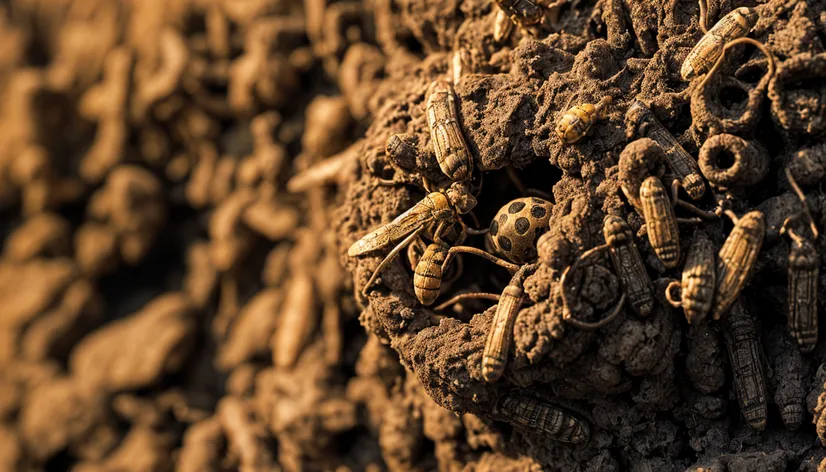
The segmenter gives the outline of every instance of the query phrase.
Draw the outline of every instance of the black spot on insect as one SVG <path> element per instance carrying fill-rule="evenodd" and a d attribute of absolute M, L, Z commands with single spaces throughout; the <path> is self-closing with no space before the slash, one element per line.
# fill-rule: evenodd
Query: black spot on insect
<path fill-rule="evenodd" d="M 496 236 L 498 232 L 499 228 L 499 223 L 495 220 L 493 220 L 490 226 L 490 231 L 491 236 Z"/>
<path fill-rule="evenodd" d="M 514 202 L 509 205 L 508 211 L 511 215 L 517 213 L 523 209 L 526 205 L 524 202 Z"/>
<path fill-rule="evenodd" d="M 508 237 L 504 236 L 500 236 L 496 239 L 500 247 L 505 251 L 510 251 L 512 248 L 512 243 L 510 239 Z"/>
<path fill-rule="evenodd" d="M 539 219 L 543 218 L 546 215 L 547 211 L 543 206 L 536 205 L 531 208 L 530 212 L 533 217 Z"/>
<path fill-rule="evenodd" d="M 547 203 L 545 200 L 539 198 L 533 197 L 532 196 L 531 201 L 532 203 L 536 205 L 543 205 Z"/>
<path fill-rule="evenodd" d="M 503 226 L 505 225 L 508 219 L 508 215 L 503 213 L 503 214 L 500 215 L 499 220 L 499 224 Z"/>
<path fill-rule="evenodd" d="M 515 222 L 515 228 L 518 234 L 523 235 L 527 233 L 531 226 L 529 220 L 524 217 L 518 217 Z"/>

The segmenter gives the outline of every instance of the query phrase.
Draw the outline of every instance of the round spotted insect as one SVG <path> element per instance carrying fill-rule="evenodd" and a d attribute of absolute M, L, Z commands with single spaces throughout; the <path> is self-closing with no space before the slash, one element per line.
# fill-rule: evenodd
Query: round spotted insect
<path fill-rule="evenodd" d="M 491 223 L 488 235 L 488 245 L 498 254 L 515 263 L 527 263 L 537 258 L 536 244 L 537 238 L 549 228 L 549 221 L 553 207 L 552 203 L 544 199 L 533 197 L 525 197 L 513 200 L 502 207 L 496 215 Z"/>

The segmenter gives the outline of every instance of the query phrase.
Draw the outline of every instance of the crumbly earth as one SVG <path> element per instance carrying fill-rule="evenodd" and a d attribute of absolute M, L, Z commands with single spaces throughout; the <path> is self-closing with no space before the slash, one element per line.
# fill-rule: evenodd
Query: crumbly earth
<path fill-rule="evenodd" d="M 786 325 L 789 240 L 779 230 L 801 207 L 783 169 L 802 185 L 816 225 L 826 232 L 826 143 L 826 1 L 709 1 L 709 26 L 737 6 L 754 7 L 761 18 L 748 36 L 766 45 L 775 59 L 775 75 L 763 53 L 751 46 L 733 48 L 708 82 L 681 80 L 681 63 L 702 35 L 696 1 L 572 0 L 555 7 L 538 37 L 518 29 L 499 43 L 494 38 L 495 1 L 487 0 L 243 0 L 104 2 L 93 0 L 12 0 L 0 5 L 0 308 L 0 470 L 41 471 L 419 470 L 468 471 L 826 471 L 826 348 L 822 341 L 811 353 L 801 354 Z M 466 300 L 439 311 L 416 301 L 407 250 L 362 294 L 364 286 L 389 248 L 349 258 L 349 245 L 419 202 L 428 191 L 451 184 L 438 165 L 425 112 L 428 86 L 437 78 L 454 82 L 459 122 L 473 162 L 471 186 L 479 203 L 463 221 L 484 229 L 505 204 L 527 196 L 546 198 L 552 215 L 537 243 L 538 269 L 524 281 L 525 300 L 515 319 L 510 353 L 503 377 L 492 384 L 482 379 L 482 355 L 496 309 L 489 300 Z M 767 224 L 764 245 L 740 301 L 755 323 L 767 390 L 768 416 L 765 431 L 753 431 L 741 416 L 722 324 L 712 319 L 693 327 L 665 300 L 664 289 L 682 270 L 666 270 L 649 243 L 644 219 L 621 188 L 636 189 L 647 172 L 672 181 L 669 167 L 639 159 L 665 154 L 625 118 L 633 101 L 641 100 L 693 158 L 707 156 L 716 174 L 698 208 L 711 211 L 721 199 L 737 216 L 758 208 Z M 594 332 L 566 323 L 560 278 L 583 252 L 604 243 L 602 220 L 608 213 L 627 219 L 655 291 L 656 307 L 643 318 L 626 306 L 610 324 Z M 573 446 L 513 425 L 498 410 L 502 396 L 517 390 L 572 415 L 590 426 L 590 441 Z M 606 256 L 572 277 L 578 288 L 569 308 L 582 321 L 595 321 L 614 307 L 622 292 L 621 279 Z M 470 254 L 446 273 L 439 301 L 465 291 L 501 293 L 510 279 L 507 270 Z M 555 133 L 558 122 L 572 106 L 598 103 L 610 96 L 589 133 L 576 144 L 563 144 Z M 686 254 L 698 223 L 719 248 L 734 226 L 724 218 L 679 224 L 681 253 Z M 404 132 L 405 154 L 386 153 L 388 137 Z M 462 244 L 486 249 L 485 236 L 471 235 Z M 807 235 L 802 219 L 790 227 Z M 621 158 L 637 166 L 620 170 Z M 823 237 L 813 245 L 825 255 Z M 694 216 L 677 206 L 678 218 Z"/>

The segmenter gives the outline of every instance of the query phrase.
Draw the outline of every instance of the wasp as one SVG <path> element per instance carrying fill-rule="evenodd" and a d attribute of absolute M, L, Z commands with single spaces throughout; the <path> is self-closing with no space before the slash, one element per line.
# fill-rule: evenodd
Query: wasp
<path fill-rule="evenodd" d="M 494 412 L 494 416 L 503 420 L 517 428 L 561 442 L 573 444 L 579 444 L 587 442 L 590 437 L 590 429 L 587 423 L 552 405 L 532 397 L 514 391 L 507 394 L 500 400 Z"/>
<path fill-rule="evenodd" d="M 476 200 L 470 191 L 468 184 L 464 182 L 454 182 L 448 189 L 431 192 L 419 202 L 387 224 L 371 232 L 352 244 L 348 250 L 348 256 L 355 257 L 376 250 L 395 242 L 401 241 L 381 262 L 363 289 L 364 294 L 387 264 L 429 226 L 433 224 L 437 225 L 434 234 L 436 238 L 448 227 L 457 222 L 463 224 L 458 216 L 469 212 L 476 206 Z"/>
<path fill-rule="evenodd" d="M 716 272 L 717 285 L 716 292 L 711 311 L 714 319 L 718 321 L 726 311 L 737 298 L 749 277 L 760 252 L 765 234 L 765 219 L 763 213 L 759 211 L 752 211 L 739 218 L 730 210 L 723 211 L 734 223 L 734 227 L 718 253 Z"/>
<path fill-rule="evenodd" d="M 645 316 L 649 315 L 654 305 L 653 289 L 652 284 L 635 243 L 633 233 L 630 227 L 620 216 L 608 215 L 603 219 L 603 231 L 606 243 L 591 249 L 582 254 L 563 274 L 561 279 L 563 300 L 568 312 L 570 308 L 573 295 L 570 286 L 571 275 L 582 262 L 598 257 L 605 250 L 609 252 L 614 268 L 619 278 L 624 294 L 617 306 L 607 318 L 598 323 L 606 323 L 620 312 L 621 304 L 627 300 L 638 315 Z"/>
<path fill-rule="evenodd" d="M 572 144 L 581 140 L 590 130 L 593 125 L 599 118 L 601 113 L 606 105 L 612 101 L 612 97 L 606 96 L 595 105 L 591 104 L 578 105 L 571 108 L 561 117 L 556 127 L 556 132 L 561 141 L 566 144 Z"/>
<path fill-rule="evenodd" d="M 626 113 L 626 117 L 635 127 L 643 137 L 648 137 L 658 144 L 663 150 L 666 163 L 672 171 L 692 200 L 698 200 L 704 195 L 706 187 L 701 175 L 699 167 L 696 161 L 678 142 L 674 137 L 657 119 L 648 107 L 639 101 L 635 101 Z"/>
<path fill-rule="evenodd" d="M 735 388 L 742 413 L 751 428 L 760 431 L 765 430 L 767 414 L 767 393 L 763 360 L 764 358 L 754 321 L 739 302 L 733 305 L 731 312 L 725 321 L 725 328 L 723 334 L 726 344 L 733 376 Z"/>
<path fill-rule="evenodd" d="M 716 280 L 716 274 L 714 264 L 714 248 L 712 242 L 704 232 L 700 231 L 695 234 L 684 265 L 681 282 L 671 282 L 666 289 L 665 295 L 669 303 L 675 307 L 682 307 L 689 324 L 697 325 L 703 321 L 710 310 L 714 295 Z M 680 298 L 676 299 L 672 296 L 675 288 L 680 288 Z"/>
<path fill-rule="evenodd" d="M 792 240 L 788 261 L 788 322 L 789 330 L 803 352 L 811 352 L 816 345 L 818 336 L 818 306 L 819 256 L 817 251 L 811 241 L 796 232 L 788 226 L 797 216 L 786 218 L 779 232 L 786 235 Z M 803 204 L 804 212 L 808 217 L 811 225 L 812 236 L 816 239 L 819 233 L 810 215 L 805 197 L 787 168 L 786 172 L 787 178 Z"/>
<path fill-rule="evenodd" d="M 430 129 L 436 157 L 441 170 L 446 175 L 453 181 L 465 181 L 471 176 L 472 158 L 463 133 L 459 125 L 455 94 L 452 85 L 443 79 L 438 79 L 429 86 L 426 108 L 427 121 Z"/>
<path fill-rule="evenodd" d="M 440 294 L 443 276 L 453 257 L 459 253 L 465 253 L 474 254 L 485 258 L 513 272 L 517 271 L 519 267 L 479 249 L 467 246 L 457 246 L 451 247 L 441 239 L 428 245 L 421 256 L 415 264 L 413 282 L 415 295 L 423 305 L 428 306 L 432 304 Z"/>
<path fill-rule="evenodd" d="M 700 0 L 700 23 L 701 29 L 705 34 L 689 53 L 683 63 L 681 69 L 681 76 L 685 81 L 708 72 L 722 54 L 724 46 L 731 41 L 746 35 L 754 26 L 758 19 L 758 14 L 752 9 L 745 7 L 736 8 L 721 19 L 708 31 L 706 26 L 707 16 L 707 0 Z"/>

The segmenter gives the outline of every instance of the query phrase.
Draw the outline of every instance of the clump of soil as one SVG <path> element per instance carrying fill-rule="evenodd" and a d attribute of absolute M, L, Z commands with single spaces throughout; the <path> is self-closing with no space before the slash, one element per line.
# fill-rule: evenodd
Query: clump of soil
<path fill-rule="evenodd" d="M 681 63 L 701 35 L 698 4 L 690 1 L 664 3 L 610 0 L 558 2 L 536 38 L 518 28 L 501 42 L 493 37 L 498 6 L 489 0 L 283 1 L 254 0 L 102 2 L 13 0 L 0 7 L 0 124 L 0 307 L 0 470 L 162 471 L 285 470 L 818 470 L 826 451 L 815 439 L 826 440 L 824 345 L 802 354 L 788 330 L 786 311 L 789 243 L 780 226 L 802 206 L 784 177 L 786 168 L 803 187 L 817 227 L 826 231 L 826 197 L 822 193 L 826 97 L 826 2 L 771 1 L 741 5 L 726 0 L 709 3 L 710 25 L 737 6 L 755 7 L 761 17 L 749 36 L 766 45 L 777 60 L 773 78 L 765 57 L 752 47 L 734 48 L 709 82 L 681 80 Z M 425 112 L 428 86 L 437 78 L 455 82 L 459 124 L 473 159 L 474 227 L 486 227 L 504 204 L 530 194 L 551 200 L 548 230 L 537 240 L 538 269 L 524 281 L 525 301 L 515 320 L 512 347 L 503 378 L 491 384 L 483 379 L 480 361 L 495 310 L 490 301 L 465 301 L 443 311 L 425 307 L 416 300 L 406 251 L 361 295 L 365 284 L 389 248 L 353 258 L 346 254 L 352 242 L 407 210 L 433 189 L 450 185 L 437 162 Z M 712 211 L 721 198 L 737 216 L 756 208 L 766 215 L 765 243 L 738 305 L 753 320 L 768 405 L 765 431 L 754 431 L 741 415 L 725 324 L 711 320 L 693 326 L 664 299 L 664 288 L 682 269 L 667 270 L 648 243 L 644 219 L 622 191 L 621 156 L 662 156 L 625 116 L 636 99 L 644 103 L 693 158 L 707 156 L 722 173 L 740 159 L 754 164 L 739 175 L 716 178 L 697 206 Z M 604 243 L 601 221 L 608 213 L 627 219 L 655 290 L 656 306 L 645 318 L 626 308 L 604 329 L 586 332 L 564 322 L 560 277 L 582 252 Z M 559 409 L 589 425 L 590 440 L 572 446 L 511 424 L 498 410 L 502 398 L 513 393 Z M 623 285 L 605 257 L 578 276 L 577 317 L 593 321 L 614 307 Z M 511 275 L 487 261 L 466 254 L 457 279 L 444 284 L 442 298 L 473 291 L 501 293 Z M 586 138 L 566 145 L 556 135 L 556 124 L 572 106 L 598 103 L 611 97 Z M 724 217 L 699 223 L 718 249 L 733 227 Z M 393 160 L 386 151 L 388 137 L 403 132 L 407 152 Z M 685 255 L 697 225 L 680 224 L 680 244 Z M 652 165 L 633 170 L 670 178 L 669 169 Z M 470 236 L 464 244 L 486 249 L 485 236 Z"/>

